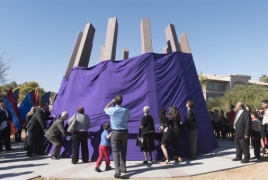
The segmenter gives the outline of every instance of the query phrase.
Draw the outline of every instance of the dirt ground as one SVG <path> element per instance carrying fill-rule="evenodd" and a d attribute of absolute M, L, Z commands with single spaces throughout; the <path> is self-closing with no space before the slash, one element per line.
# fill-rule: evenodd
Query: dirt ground
<path fill-rule="evenodd" d="M 264 178 L 266 177 L 266 172 L 268 169 L 268 162 L 261 162 L 263 163 L 259 163 L 242 167 L 223 171 L 213 172 L 211 173 L 194 176 L 189 177 L 169 178 L 132 178 L 130 179 L 140 180 L 138 179 L 145 180 L 171 180 L 169 179 L 176 180 L 225 180 L 229 180 L 227 179 L 234 180 L 253 180 L 258 179 L 263 180 L 268 179 L 268 178 Z M 33 180 L 47 180 L 47 178 L 36 178 Z M 65 180 L 60 178 L 55 179 L 53 178 L 49 180 Z M 105 180 L 103 179 L 98 179 L 88 178 L 86 179 L 95 180 Z M 67 179 L 70 180 L 82 180 L 80 179 Z M 115 178 L 110 178 L 113 179 Z"/>

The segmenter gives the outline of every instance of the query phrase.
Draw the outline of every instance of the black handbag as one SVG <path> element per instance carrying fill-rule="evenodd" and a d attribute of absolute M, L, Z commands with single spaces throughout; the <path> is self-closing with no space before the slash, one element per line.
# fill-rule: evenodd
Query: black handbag
<path fill-rule="evenodd" d="M 143 141 L 144 139 L 141 135 L 141 130 L 139 130 L 139 133 L 136 140 L 136 146 L 141 147 L 143 147 Z"/>

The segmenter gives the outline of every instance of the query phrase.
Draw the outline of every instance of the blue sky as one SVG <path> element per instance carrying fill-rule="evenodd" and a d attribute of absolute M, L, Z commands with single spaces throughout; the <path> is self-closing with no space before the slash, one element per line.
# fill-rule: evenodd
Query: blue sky
<path fill-rule="evenodd" d="M 1 52 L 5 51 L 5 60 L 13 55 L 14 59 L 10 64 L 11 68 L 8 73 L 8 79 L 21 83 L 28 81 L 36 81 L 47 91 L 58 91 L 62 79 L 65 73 L 77 36 L 79 31 L 83 31 L 86 23 L 91 22 L 96 29 L 89 66 L 96 65 L 99 61 L 101 47 L 105 42 L 108 17 L 117 17 L 119 26 L 116 60 L 122 59 L 122 48 L 129 48 L 130 57 L 141 55 L 140 21 L 142 17 L 150 18 L 154 53 L 162 53 L 162 49 L 166 44 L 165 29 L 169 23 L 174 23 L 178 37 L 183 31 L 186 31 L 198 73 L 225 74 L 238 74 L 251 75 L 253 80 L 257 80 L 261 74 L 268 74 L 268 1 L 258 1 L 234 0 L 216 1 L 208 0 L 204 1 L 146 0 L 100 0 L 82 1 L 54 0 L 24 1 L 0 0 L 0 44 Z"/>

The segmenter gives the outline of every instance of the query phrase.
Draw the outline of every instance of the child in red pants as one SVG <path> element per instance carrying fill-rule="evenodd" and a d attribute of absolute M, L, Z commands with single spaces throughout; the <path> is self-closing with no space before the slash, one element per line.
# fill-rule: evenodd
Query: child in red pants
<path fill-rule="evenodd" d="M 95 171 L 100 172 L 101 172 L 100 168 L 99 168 L 102 162 L 103 157 L 105 157 L 106 165 L 105 171 L 106 169 L 106 171 L 111 169 L 109 155 L 109 148 L 110 144 L 109 140 L 111 136 L 112 133 L 109 133 L 110 127 L 111 126 L 107 123 L 103 124 L 103 126 L 104 130 L 101 135 L 101 140 L 99 148 L 99 155 L 98 159 L 96 163 Z"/>

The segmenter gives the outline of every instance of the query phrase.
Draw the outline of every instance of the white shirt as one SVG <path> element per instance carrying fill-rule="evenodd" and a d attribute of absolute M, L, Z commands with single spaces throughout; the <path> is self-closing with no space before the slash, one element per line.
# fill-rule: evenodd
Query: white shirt
<path fill-rule="evenodd" d="M 268 124 L 268 110 L 267 108 L 264 112 L 263 118 L 262 125 Z"/>
<path fill-rule="evenodd" d="M 245 109 L 240 109 L 242 110 L 238 110 L 237 114 L 236 114 L 233 126 L 235 130 L 235 126 L 237 121 L 244 110 Z"/>

